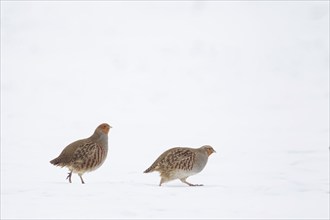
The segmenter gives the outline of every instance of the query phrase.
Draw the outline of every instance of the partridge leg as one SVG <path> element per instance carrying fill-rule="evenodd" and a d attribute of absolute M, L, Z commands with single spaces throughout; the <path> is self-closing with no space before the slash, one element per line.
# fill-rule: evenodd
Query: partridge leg
<path fill-rule="evenodd" d="M 85 183 L 82 177 L 82 174 L 78 174 L 81 180 L 82 184 L 86 184 Z"/>
<path fill-rule="evenodd" d="M 179 180 L 183 181 L 182 182 L 190 186 L 203 186 L 203 184 L 192 184 L 186 181 L 187 178 L 183 178 Z"/>
<path fill-rule="evenodd" d="M 65 179 L 69 179 L 69 182 L 72 183 L 71 180 L 72 172 L 73 171 L 69 172 L 67 178 Z"/>
<path fill-rule="evenodd" d="M 162 177 L 159 184 L 159 186 L 163 185 L 161 184 L 164 183 L 164 179 Z"/>

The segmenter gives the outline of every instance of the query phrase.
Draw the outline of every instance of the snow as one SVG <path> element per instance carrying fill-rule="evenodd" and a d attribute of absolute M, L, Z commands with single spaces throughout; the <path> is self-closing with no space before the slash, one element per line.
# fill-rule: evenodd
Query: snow
<path fill-rule="evenodd" d="M 325 1 L 246 1 L 159 1 L 97 1 L 44 2 L 40 1 L 1 1 L 1 219 L 61 219 L 65 218 L 90 219 L 208 218 L 223 219 L 329 219 L 329 2 Z M 108 158 L 99 170 L 83 175 L 86 184 L 82 185 L 78 176 L 74 174 L 71 185 L 65 180 L 68 170 L 52 166 L 49 161 L 57 156 L 72 141 L 90 136 L 96 127 L 103 122 L 111 123 Z M 169 182 L 160 187 L 158 173 L 146 174 L 142 173 L 165 150 L 177 146 L 198 147 L 206 144 L 213 146 L 217 153 L 211 155 L 205 169 L 200 173 L 187 179 L 191 182 L 205 185 L 201 187 L 189 187 L 179 181 Z"/>

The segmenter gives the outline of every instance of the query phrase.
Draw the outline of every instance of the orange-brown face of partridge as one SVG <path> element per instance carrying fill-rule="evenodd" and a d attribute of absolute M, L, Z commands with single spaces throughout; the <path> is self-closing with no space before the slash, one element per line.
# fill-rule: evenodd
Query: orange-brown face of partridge
<path fill-rule="evenodd" d="M 104 134 L 108 134 L 111 127 L 111 126 L 106 123 L 104 123 L 100 125 L 99 124 L 98 129 L 100 129 Z"/>
<path fill-rule="evenodd" d="M 211 146 L 207 146 L 206 149 L 206 151 L 209 157 L 212 153 L 216 153 L 216 152 Z"/>

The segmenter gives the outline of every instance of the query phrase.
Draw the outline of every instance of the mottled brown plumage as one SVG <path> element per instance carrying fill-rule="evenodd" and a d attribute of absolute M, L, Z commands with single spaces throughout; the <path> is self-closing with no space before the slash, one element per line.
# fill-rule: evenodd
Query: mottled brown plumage
<path fill-rule="evenodd" d="M 64 149 L 58 157 L 50 161 L 53 165 L 63 167 L 67 167 L 70 171 L 67 178 L 71 184 L 72 172 L 78 173 L 82 183 L 84 183 L 82 176 L 85 172 L 89 172 L 95 170 L 101 166 L 105 160 L 107 156 L 108 148 L 108 134 L 111 126 L 105 123 L 103 123 L 97 127 L 92 136 L 88 138 L 79 140 L 74 142 L 70 144 L 66 147 Z"/>
<path fill-rule="evenodd" d="M 144 173 L 150 173 L 148 172 L 158 171 L 161 177 L 160 186 L 164 183 L 172 180 L 179 179 L 190 186 L 196 186 L 199 184 L 192 184 L 187 182 L 186 179 L 190 176 L 198 173 L 202 171 L 206 164 L 209 156 L 216 151 L 209 145 L 205 145 L 199 148 L 191 148 L 177 147 L 169 149 L 159 156 L 156 160 Z"/>

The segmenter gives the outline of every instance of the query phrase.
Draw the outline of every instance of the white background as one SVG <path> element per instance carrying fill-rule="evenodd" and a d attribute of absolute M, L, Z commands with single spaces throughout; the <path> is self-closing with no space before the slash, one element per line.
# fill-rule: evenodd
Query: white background
<path fill-rule="evenodd" d="M 59 219 L 64 218 L 239 218 L 289 218 L 304 219 L 329 218 L 329 1 L 296 1 L 248 1 L 244 2 L 210 1 L 159 1 L 98 1 L 43 2 L 39 1 L 1 1 L 1 218 Z M 84 175 L 85 186 L 75 174 L 71 185 L 65 180 L 68 170 L 52 166 L 49 161 L 58 156 L 64 147 L 73 141 L 90 136 L 98 125 L 106 121 L 113 126 L 109 135 L 109 152 L 107 160 L 99 170 Z M 158 188 L 159 178 L 158 173 L 142 174 L 163 151 L 175 146 L 198 147 L 205 144 L 212 145 L 217 152 L 211 156 L 205 170 L 187 180 L 193 183 L 203 183 L 204 187 L 189 187 L 176 180 Z"/>

